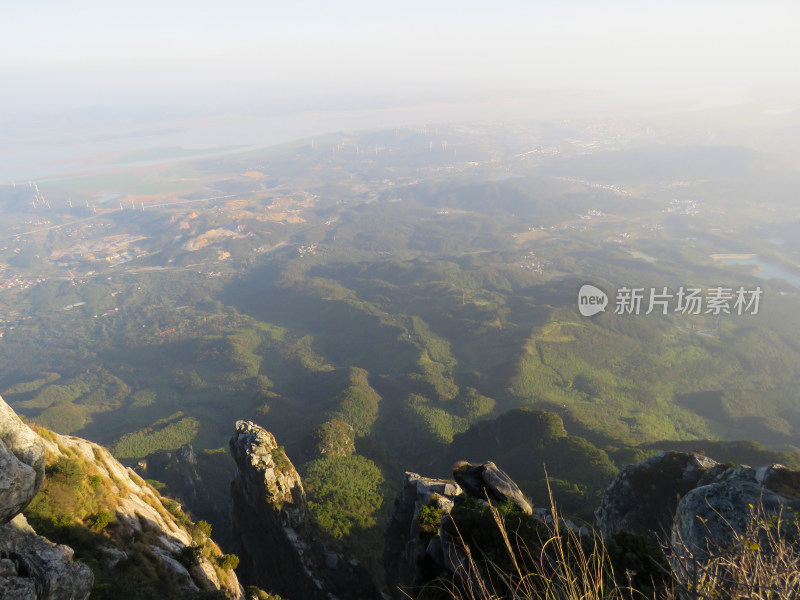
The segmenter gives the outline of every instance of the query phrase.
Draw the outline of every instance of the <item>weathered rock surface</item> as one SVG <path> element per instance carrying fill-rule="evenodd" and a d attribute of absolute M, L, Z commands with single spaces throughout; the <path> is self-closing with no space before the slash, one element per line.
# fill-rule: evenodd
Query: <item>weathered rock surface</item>
<path fill-rule="evenodd" d="M 469 495 L 479 499 L 488 498 L 499 502 L 510 501 L 528 515 L 532 514 L 532 506 L 519 488 L 509 476 L 492 462 L 488 462 L 481 464 L 461 464 L 454 472 L 455 481 L 460 484 Z"/>
<path fill-rule="evenodd" d="M 244 600 L 244 593 L 234 572 L 227 571 L 221 581 L 209 559 L 200 554 L 196 567 L 189 573 L 176 558 L 182 550 L 195 544 L 191 534 L 165 506 L 165 500 L 136 474 L 122 465 L 103 447 L 82 439 L 48 432 L 43 438 L 22 423 L 10 407 L 0 399 L 0 450 L 12 448 L 15 461 L 27 468 L 26 500 L 17 503 L 21 509 L 30 502 L 43 481 L 46 455 L 54 460 L 61 458 L 89 465 L 109 488 L 116 503 L 117 539 L 98 549 L 104 563 L 110 568 L 129 557 L 126 547 L 143 534 L 154 540 L 150 550 L 175 572 L 178 566 L 187 574 L 185 590 L 222 590 L 230 600 Z M 20 513 L 10 522 L 0 527 L 0 599 L 84 600 L 91 591 L 94 579 L 91 569 L 83 563 L 73 561 L 73 550 L 66 546 L 55 544 L 36 534 Z M 0 467 L 0 479 L 6 474 L 6 464 Z M 221 550 L 212 544 L 212 549 L 221 556 Z"/>
<path fill-rule="evenodd" d="M 669 536 L 675 511 L 681 498 L 693 489 L 710 481 L 727 467 L 700 453 L 663 452 L 640 463 L 626 466 L 614 479 L 603 494 L 600 505 L 595 512 L 598 527 L 605 536 L 621 531 L 625 531 L 646 537 L 657 545 Z"/>
<path fill-rule="evenodd" d="M 295 468 L 271 433 L 250 421 L 238 421 L 229 447 L 238 467 L 231 488 L 231 517 L 238 546 L 236 553 L 240 556 L 239 573 L 245 582 L 293 599 L 330 600 L 334 598 L 367 600 L 381 597 L 368 573 L 358 562 L 330 552 L 311 533 L 308 526 L 308 509 L 301 479 Z"/>
<path fill-rule="evenodd" d="M 721 464 L 700 453 L 664 452 L 641 463 L 625 467 L 606 490 L 596 514 L 598 524 L 604 536 L 623 531 L 648 537 L 657 544 L 670 543 L 669 562 L 678 580 L 686 584 L 692 580 L 694 572 L 713 554 L 726 549 L 734 539 L 746 533 L 756 511 L 757 518 L 767 522 L 778 517 L 786 518 L 790 507 L 800 505 L 800 473 L 776 464 L 755 468 L 745 466 L 733 467 Z M 768 552 L 768 547 L 762 544 L 761 551 Z"/>
<path fill-rule="evenodd" d="M 399 600 L 407 597 L 400 590 L 420 587 L 435 577 L 435 571 L 444 568 L 445 552 L 440 536 L 429 532 L 422 532 L 420 525 L 420 510 L 424 507 L 434 506 L 441 510 L 442 515 L 448 514 L 453 507 L 456 499 L 464 494 L 460 486 L 452 481 L 422 477 L 416 473 L 406 472 L 403 487 L 395 502 L 385 532 L 384 563 L 388 586 L 393 599 Z"/>
<path fill-rule="evenodd" d="M 487 500 L 498 503 L 510 501 L 526 515 L 533 515 L 537 520 L 547 521 L 547 511 L 534 509 L 513 480 L 492 462 L 475 464 L 459 463 L 454 471 L 454 481 L 428 478 L 409 472 L 405 474 L 403 488 L 396 499 L 385 532 L 384 562 L 389 590 L 395 600 L 407 599 L 406 593 L 415 593 L 440 576 L 463 580 L 474 576 L 466 566 L 467 558 L 460 544 L 448 534 L 452 510 L 457 507 L 487 505 Z"/>
<path fill-rule="evenodd" d="M 104 480 L 111 482 L 113 493 L 117 500 L 116 520 L 126 528 L 127 533 L 120 536 L 132 541 L 140 534 L 146 533 L 155 534 L 152 551 L 168 567 L 176 573 L 177 557 L 183 549 L 195 545 L 192 536 L 185 526 L 180 523 L 175 515 L 164 508 L 164 500 L 157 491 L 147 484 L 131 469 L 124 466 L 105 448 L 81 438 L 53 434 L 53 439 L 43 440 L 48 451 L 53 457 L 66 456 L 70 453 L 76 454 L 93 463 Z M 229 599 L 239 600 L 244 598 L 244 592 L 235 573 L 229 571 L 223 581 L 217 577 L 209 559 L 201 554 L 198 558 L 198 568 L 191 571 L 191 576 L 183 587 L 187 590 L 222 590 Z M 107 548 L 104 553 L 111 559 L 112 552 L 125 552 L 125 548 Z"/>
<path fill-rule="evenodd" d="M 45 450 L 41 440 L 31 429 L 27 427 L 0 396 L 0 524 L 7 523 L 23 510 L 37 493 L 43 483 L 45 463 Z"/>
<path fill-rule="evenodd" d="M 24 424 L 9 406 L 0 397 L 0 598 L 11 600 L 35 599 L 40 600 L 85 600 L 93 587 L 94 578 L 90 567 L 72 561 L 73 551 L 68 546 L 57 545 L 38 535 L 28 524 L 21 512 L 35 496 L 44 481 L 46 452 L 43 440 Z"/>
<path fill-rule="evenodd" d="M 38 536 L 20 513 L 10 522 L 0 527 L 0 554 L 5 565 L 4 573 L 0 574 L 0 598 L 14 599 L 81 600 L 87 599 L 93 587 L 94 579 L 91 569 L 86 565 L 72 560 L 73 550 L 67 546 L 54 544 L 45 538 Z"/>
<path fill-rule="evenodd" d="M 757 518 L 764 518 L 767 522 L 774 517 L 788 518 L 790 514 L 789 508 L 800 503 L 800 472 L 792 471 L 777 463 L 756 469 L 748 467 L 729 468 L 717 475 L 712 482 L 693 489 L 680 501 L 675 512 L 670 540 L 671 552 L 670 561 L 674 571 L 684 577 L 689 577 L 691 569 L 681 557 L 691 555 L 701 563 L 713 552 L 725 547 L 738 536 L 745 533 L 755 510 Z M 762 545 L 762 551 L 768 551 L 768 546 Z"/>

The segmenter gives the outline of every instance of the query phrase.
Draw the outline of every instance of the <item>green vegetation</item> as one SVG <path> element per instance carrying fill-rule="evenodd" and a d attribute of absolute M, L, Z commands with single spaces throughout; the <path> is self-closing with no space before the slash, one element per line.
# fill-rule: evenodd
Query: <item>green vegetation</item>
<path fill-rule="evenodd" d="M 89 478 L 101 477 L 94 465 L 76 455 L 58 457 L 48 462 L 45 482 L 41 490 L 25 510 L 25 515 L 37 531 L 43 535 L 54 528 L 69 528 L 75 525 L 82 525 L 92 531 L 104 529 L 112 521 L 117 500 L 111 482 L 102 477 L 99 484 Z"/>
<path fill-rule="evenodd" d="M 199 543 L 206 539 L 211 537 L 212 526 L 206 521 L 200 520 L 193 525 L 192 529 L 193 539 L 195 543 Z"/>
<path fill-rule="evenodd" d="M 224 570 L 235 570 L 239 563 L 239 557 L 233 554 L 225 554 L 218 558 L 218 563 L 220 567 Z"/>
<path fill-rule="evenodd" d="M 332 419 L 316 427 L 313 433 L 314 455 L 319 457 L 326 456 L 347 456 L 355 453 L 355 431 L 348 423 L 341 419 Z"/>
<path fill-rule="evenodd" d="M 9 388 L 2 393 L 2 395 L 7 396 L 30 393 L 38 391 L 43 386 L 60 378 L 59 373 L 44 373 L 41 377 L 32 381 L 20 383 Z"/>
<path fill-rule="evenodd" d="M 255 586 L 249 586 L 246 588 L 247 600 L 282 600 L 279 595 L 270 594 L 260 589 Z"/>
<path fill-rule="evenodd" d="M 432 506 L 421 506 L 419 510 L 418 521 L 420 530 L 425 533 L 437 533 L 443 514 L 442 510 Z"/>
<path fill-rule="evenodd" d="M 479 422 L 463 433 L 456 436 L 440 463 L 442 468 L 462 459 L 474 462 L 490 458 L 504 470 L 530 495 L 537 506 L 548 504 L 551 491 L 562 509 L 574 517 L 580 517 L 591 523 L 602 492 L 616 473 L 618 469 L 607 452 L 581 437 L 569 434 L 561 417 L 553 411 L 518 409 L 504 414 L 494 420 Z"/>
<path fill-rule="evenodd" d="M 384 479 L 379 468 L 370 460 L 361 456 L 337 456 L 319 458 L 305 465 L 304 485 L 308 495 L 308 504 L 316 522 L 325 533 L 337 539 L 348 536 L 354 528 L 368 528 L 376 525 L 376 513 L 383 503 L 381 490 Z"/>
<path fill-rule="evenodd" d="M 462 418 L 454 415 L 439 407 L 435 406 L 425 397 L 414 394 L 406 400 L 408 419 L 412 424 L 409 428 L 417 431 L 421 431 L 427 434 L 432 442 L 439 445 L 445 445 L 451 443 L 455 434 L 464 431 L 467 427 L 467 422 Z"/>
<path fill-rule="evenodd" d="M 465 392 L 457 401 L 461 408 L 464 417 L 471 421 L 490 414 L 495 408 L 496 404 L 495 400 L 481 394 L 474 388 L 468 387 Z"/>
<path fill-rule="evenodd" d="M 271 450 L 271 457 L 277 471 L 284 473 L 289 473 L 293 468 L 292 464 L 286 454 L 284 446 L 280 446 Z"/>
<path fill-rule="evenodd" d="M 114 454 L 121 458 L 141 458 L 160 450 L 173 450 L 193 440 L 197 434 L 199 423 L 197 419 L 190 417 L 183 417 L 183 413 L 179 412 L 165 419 L 158 421 L 152 426 L 123 436 L 113 448 Z"/>
<path fill-rule="evenodd" d="M 338 394 L 337 399 L 338 408 L 334 414 L 353 428 L 357 435 L 362 436 L 368 435 L 378 417 L 378 409 L 381 398 L 369 385 L 367 378 L 367 372 L 362 369 L 352 369 L 347 388 Z"/>
<path fill-rule="evenodd" d="M 274 433 L 292 455 L 331 460 L 337 473 L 363 456 L 391 483 L 406 469 L 448 477 L 452 460 L 496 461 L 539 503 L 545 501 L 544 466 L 559 504 L 569 513 L 589 519 L 601 489 L 621 466 L 668 447 L 704 450 L 723 459 L 800 465 L 800 405 L 796 393 L 800 370 L 798 290 L 779 280 L 763 280 L 749 268 L 711 261 L 709 254 L 751 252 L 793 274 L 800 250 L 793 226 L 799 214 L 789 199 L 797 177 L 769 159 L 726 148 L 671 148 L 667 143 L 639 150 L 609 151 L 595 140 L 596 130 L 576 122 L 511 132 L 442 127 L 457 154 L 430 152 L 418 132 L 407 130 L 329 136 L 331 145 L 392 150 L 368 155 L 311 152 L 308 140 L 273 149 L 155 169 L 145 181 L 136 173 L 97 174 L 42 183 L 53 209 L 33 208 L 23 186 L 0 186 L 0 270 L 8 286 L 0 291 L 0 389 L 8 402 L 30 421 L 103 443 L 128 463 L 192 442 L 204 480 L 225 486 L 230 478 L 230 459 L 204 451 L 226 447 L 236 419 L 252 419 Z M 607 287 L 763 286 L 762 310 L 758 316 L 660 314 L 616 315 L 611 307 L 590 320 L 576 314 L 575 293 L 580 281 Z M 386 511 L 365 500 L 353 516 L 329 496 L 314 499 L 321 521 L 344 542 L 369 530 L 376 539 Z M 681 195 L 707 208 L 724 197 L 725 212 L 686 215 L 671 209 L 678 181 Z M 223 499 L 202 498 L 191 509 L 210 522 L 224 523 Z M 117 210 L 96 201 L 106 191 L 147 210 Z M 137 192 L 163 198 L 184 192 L 176 204 L 137 196 Z M 90 472 L 77 488 L 101 486 Z M 87 515 L 99 528 L 104 506 Z M 756 209 L 755 197 L 774 203 L 769 210 Z M 173 494 L 179 477 L 162 477 Z M 53 474 L 65 486 L 76 475 Z M 529 149 L 558 148 L 555 156 Z M 780 180 L 767 194 L 762 182 Z M 355 524 L 377 521 L 366 531 Z"/>
<path fill-rule="evenodd" d="M 45 479 L 42 488 L 25 510 L 24 515 L 38 533 L 57 543 L 67 544 L 75 550 L 75 558 L 89 565 L 95 575 L 95 585 L 91 598 L 123 598 L 129 600 L 178 600 L 186 597 L 183 583 L 150 547 L 163 532 L 145 527 L 134 534 L 128 525 L 116 521 L 120 500 L 120 483 L 101 470 L 102 459 L 89 460 L 80 452 L 63 445 L 56 436 L 35 425 L 35 431 L 58 446 L 58 456 L 48 454 Z M 225 582 L 225 573 L 238 566 L 238 557 L 228 554 L 224 555 L 210 539 L 211 527 L 205 520 L 192 523 L 176 501 L 156 495 L 139 497 L 166 518 L 172 518 L 192 536 L 194 545 L 183 550 L 177 558 L 189 568 L 202 556 L 210 560 L 220 580 Z M 125 553 L 126 557 L 110 567 L 105 549 L 112 548 Z M 135 478 L 137 485 L 146 485 L 142 480 Z"/>

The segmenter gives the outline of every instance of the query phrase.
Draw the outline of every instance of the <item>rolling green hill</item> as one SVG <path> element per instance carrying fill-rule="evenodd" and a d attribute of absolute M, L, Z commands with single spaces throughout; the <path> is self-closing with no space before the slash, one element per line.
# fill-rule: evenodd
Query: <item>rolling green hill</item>
<path fill-rule="evenodd" d="M 191 167 L 203 174 L 202 185 L 176 204 L 82 215 L 66 209 L 49 217 L 70 219 L 64 227 L 41 229 L 16 242 L 13 231 L 32 219 L 19 201 L 10 202 L 6 233 L 13 242 L 0 251 L 1 266 L 32 285 L 15 285 L 1 293 L 0 392 L 14 408 L 33 421 L 107 445 L 129 463 L 191 442 L 199 452 L 225 447 L 235 419 L 252 419 L 276 434 L 291 455 L 317 460 L 308 444 L 320 425 L 343 422 L 353 429 L 350 444 L 391 482 L 405 469 L 445 474 L 454 459 L 495 460 L 542 503 L 544 463 L 564 507 L 586 517 L 602 486 L 622 463 L 666 447 L 710 448 L 708 453 L 738 461 L 779 460 L 796 465 L 800 440 L 800 318 L 798 290 L 782 279 L 764 279 L 750 267 L 711 260 L 711 254 L 753 254 L 790 275 L 798 261 L 789 223 L 798 217 L 791 207 L 757 210 L 757 199 L 719 200 L 737 180 L 792 178 L 763 155 L 732 148 L 649 148 L 523 161 L 502 138 L 471 136 L 459 130 L 452 135 L 467 147 L 458 158 L 419 155 L 428 147 L 414 132 L 363 135 L 394 145 L 393 155 L 319 155 L 300 143 L 271 153 L 233 155 Z M 613 291 L 621 287 L 762 286 L 764 293 L 759 315 L 614 314 L 613 298 L 605 313 L 586 319 L 576 311 L 576 290 L 587 281 Z M 202 200 L 207 189 L 232 191 L 242 196 L 223 201 Z M 742 438 L 764 446 L 724 446 Z M 643 171 L 627 164 L 632 157 L 651 166 Z M 361 524 L 375 534 L 381 527 L 369 518 Z M 771 235 L 787 237 L 783 246 L 769 241 Z"/>

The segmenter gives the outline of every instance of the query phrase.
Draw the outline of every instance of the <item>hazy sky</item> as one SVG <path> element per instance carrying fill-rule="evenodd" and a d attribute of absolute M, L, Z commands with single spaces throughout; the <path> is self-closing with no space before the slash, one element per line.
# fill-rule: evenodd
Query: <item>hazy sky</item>
<path fill-rule="evenodd" d="M 198 105 L 267 103 L 316 108 L 361 97 L 362 105 L 395 99 L 399 103 L 451 99 L 467 91 L 506 94 L 551 88 L 613 91 L 623 96 L 672 97 L 709 102 L 740 100 L 764 91 L 778 95 L 799 85 L 800 4 L 794 0 L 688 2 L 684 1 L 474 2 L 469 0 L 432 2 L 324 1 L 269 2 L 265 1 L 141 0 L 123 3 L 110 0 L 33 0 L 2 3 L 0 34 L 0 76 L 5 83 L 0 106 L 6 113 L 24 109 L 41 111 L 118 102 L 176 107 L 190 100 Z"/>
<path fill-rule="evenodd" d="M 800 3 L 795 0 L 727 1 L 508 1 L 491 4 L 485 1 L 300 1 L 112 0 L 0 0 L 0 182 L 92 168 L 114 153 L 163 146 L 206 148 L 244 144 L 264 146 L 327 132 L 469 119 L 568 118 L 598 113 L 632 115 L 642 111 L 705 108 L 762 99 L 765 110 L 786 111 L 799 106 Z"/>

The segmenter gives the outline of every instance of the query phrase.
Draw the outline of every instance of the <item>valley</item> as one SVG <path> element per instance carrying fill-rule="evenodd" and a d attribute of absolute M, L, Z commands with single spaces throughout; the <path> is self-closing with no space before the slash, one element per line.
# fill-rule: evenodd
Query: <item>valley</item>
<path fill-rule="evenodd" d="M 800 274 L 800 243 L 792 234 L 800 216 L 794 197 L 799 174 L 788 163 L 762 151 L 735 145 L 716 145 L 673 126 L 657 132 L 636 123 L 575 122 L 515 124 L 475 123 L 329 134 L 273 148 L 195 157 L 153 152 L 164 160 L 93 173 L 0 185 L 0 394 L 15 410 L 35 424 L 103 444 L 128 466 L 191 443 L 208 493 L 186 503 L 193 516 L 226 531 L 226 493 L 234 468 L 226 448 L 236 420 L 249 419 L 273 433 L 304 477 L 310 475 L 319 490 L 356 468 L 373 501 L 346 519 L 310 489 L 311 507 L 323 532 L 378 573 L 382 527 L 405 470 L 445 477 L 456 460 L 497 461 L 537 503 L 545 501 L 544 462 L 560 505 L 588 521 L 604 487 L 619 469 L 668 445 L 688 450 L 727 448 L 724 460 L 773 460 L 800 467 L 800 291 L 790 277 L 769 279 L 749 266 L 712 259 L 712 255 L 755 255 L 777 273 Z M 616 314 L 612 307 L 590 319 L 577 312 L 577 290 L 587 282 L 606 288 L 762 288 L 759 314 Z M 325 445 L 347 449 L 326 456 Z"/>

